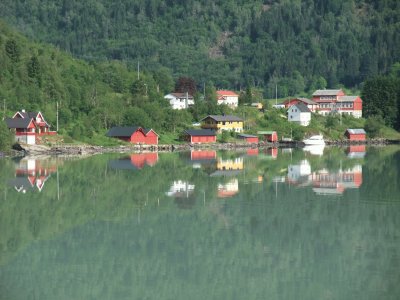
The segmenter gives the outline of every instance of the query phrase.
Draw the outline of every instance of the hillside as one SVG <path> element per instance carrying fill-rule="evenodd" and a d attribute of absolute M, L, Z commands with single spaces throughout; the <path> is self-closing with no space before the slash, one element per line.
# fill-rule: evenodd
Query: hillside
<path fill-rule="evenodd" d="M 351 88 L 358 85 L 366 78 L 378 74 L 386 74 L 394 63 L 400 60 L 400 2 L 396 0 L 381 1 L 363 0 L 254 0 L 250 1 L 236 0 L 215 1 L 211 0 L 171 1 L 153 0 L 121 0 L 117 1 L 97 0 L 80 1 L 76 0 L 61 1 L 41 0 L 2 0 L 0 4 L 0 16 L 34 40 L 50 43 L 78 57 L 89 61 L 122 60 L 135 67 L 139 60 L 143 69 L 150 71 L 158 70 L 162 66 L 168 68 L 175 78 L 182 76 L 194 77 L 199 86 L 210 81 L 219 88 L 239 89 L 247 85 L 263 87 L 265 96 L 273 98 L 275 84 L 279 85 L 278 96 L 284 97 L 321 87 L 336 87 L 339 83 Z"/>

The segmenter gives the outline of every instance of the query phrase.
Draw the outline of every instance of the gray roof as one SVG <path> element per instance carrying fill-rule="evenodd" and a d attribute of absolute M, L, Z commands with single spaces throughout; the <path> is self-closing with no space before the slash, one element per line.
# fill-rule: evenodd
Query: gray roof
<path fill-rule="evenodd" d="M 135 132 L 139 129 L 143 129 L 144 133 L 146 134 L 153 129 L 149 128 L 143 128 L 139 126 L 133 126 L 131 127 L 113 127 L 107 132 L 106 136 L 111 137 L 129 137 Z"/>
<path fill-rule="evenodd" d="M 216 132 L 210 129 L 189 129 L 184 132 L 191 136 L 216 136 Z"/>
<path fill-rule="evenodd" d="M 292 106 L 294 106 L 298 108 L 300 112 L 310 112 L 310 110 L 304 103 L 300 102 L 301 103 L 298 103 Z"/>
<path fill-rule="evenodd" d="M 172 95 L 177 98 L 186 98 L 186 93 L 182 93 L 174 92 L 175 93 L 171 93 L 165 96 Z M 193 96 L 189 94 L 187 94 L 188 99 L 193 99 Z"/>
<path fill-rule="evenodd" d="M 347 129 L 346 131 L 350 133 L 351 134 L 366 134 L 365 130 L 363 129 Z"/>
<path fill-rule="evenodd" d="M 339 98 L 338 96 L 338 101 L 341 102 L 353 102 L 359 97 L 357 96 L 340 96 Z"/>
<path fill-rule="evenodd" d="M 238 137 L 241 138 L 256 138 L 257 136 L 256 135 L 244 134 L 239 134 Z"/>
<path fill-rule="evenodd" d="M 8 127 L 9 128 L 28 128 L 29 124 L 30 123 L 32 119 L 30 118 L 16 118 L 14 119 L 10 118 L 6 118 L 5 120 Z"/>
<path fill-rule="evenodd" d="M 305 103 L 312 105 L 317 105 L 318 103 L 314 101 L 307 98 L 296 98 L 299 100 Z"/>
<path fill-rule="evenodd" d="M 325 89 L 323 90 L 317 90 L 311 95 L 316 96 L 335 96 L 343 90 L 339 89 Z"/>
<path fill-rule="evenodd" d="M 208 118 L 211 118 L 218 122 L 229 121 L 227 122 L 235 121 L 233 122 L 242 121 L 244 120 L 236 116 L 230 115 L 208 115 L 208 116 L 202 119 L 201 121 L 202 121 Z"/>

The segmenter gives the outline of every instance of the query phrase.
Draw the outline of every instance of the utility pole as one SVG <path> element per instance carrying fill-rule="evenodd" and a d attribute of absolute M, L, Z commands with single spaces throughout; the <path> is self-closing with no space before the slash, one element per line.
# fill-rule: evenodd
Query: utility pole
<path fill-rule="evenodd" d="M 3 120 L 5 120 L 6 114 L 6 99 L 3 99 Z"/>
<path fill-rule="evenodd" d="M 137 77 L 138 81 L 140 77 L 139 73 L 140 69 L 140 64 L 138 59 L 137 66 Z"/>
<path fill-rule="evenodd" d="M 276 99 L 275 103 L 276 101 L 275 105 L 277 105 L 277 85 L 276 83 L 275 90 L 275 101 Z"/>
<path fill-rule="evenodd" d="M 56 103 L 56 130 L 58 133 L 59 127 L 59 109 L 58 100 Z"/>

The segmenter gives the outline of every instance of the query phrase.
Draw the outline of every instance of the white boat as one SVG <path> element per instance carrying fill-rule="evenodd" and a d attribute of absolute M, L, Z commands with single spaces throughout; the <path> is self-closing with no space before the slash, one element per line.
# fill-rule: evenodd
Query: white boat
<path fill-rule="evenodd" d="M 303 143 L 306 145 L 325 145 L 325 142 L 322 135 L 313 135 L 308 138 L 303 140 Z"/>

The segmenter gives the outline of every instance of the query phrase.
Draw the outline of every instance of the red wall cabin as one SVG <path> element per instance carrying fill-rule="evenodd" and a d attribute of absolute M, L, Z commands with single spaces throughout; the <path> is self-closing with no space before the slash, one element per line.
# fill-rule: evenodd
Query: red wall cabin
<path fill-rule="evenodd" d="M 193 143 L 215 143 L 216 141 L 216 135 L 215 131 L 208 129 L 202 129 L 198 130 L 194 129 L 192 130 L 187 130 L 184 132 L 185 138 L 188 142 Z"/>
<path fill-rule="evenodd" d="M 147 129 L 140 127 L 113 127 L 108 131 L 107 136 L 117 138 L 131 143 L 151 145 L 158 145 L 158 136 L 156 132 L 152 129 Z"/>
<path fill-rule="evenodd" d="M 354 141 L 365 141 L 366 139 L 366 131 L 365 133 L 364 129 L 347 129 L 345 133 L 345 135 L 349 140 Z"/>

